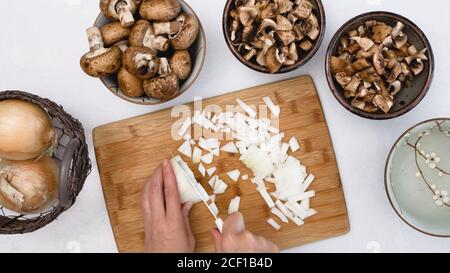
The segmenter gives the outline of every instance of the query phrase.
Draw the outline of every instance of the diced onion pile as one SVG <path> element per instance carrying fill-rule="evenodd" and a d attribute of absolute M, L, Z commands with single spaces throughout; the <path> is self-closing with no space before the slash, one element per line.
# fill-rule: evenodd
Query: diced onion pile
<path fill-rule="evenodd" d="M 267 118 L 257 119 L 257 112 L 240 99 L 236 99 L 237 105 L 247 114 L 229 112 L 211 113 L 196 111 L 192 118 L 188 118 L 181 124 L 178 134 L 185 140 L 178 150 L 181 155 L 190 159 L 194 164 L 198 164 L 198 171 L 204 177 L 209 177 L 208 183 L 214 195 L 208 196 L 201 184 L 196 182 L 200 190 L 216 215 L 220 213 L 215 203 L 216 196 L 225 193 L 229 186 L 216 174 L 217 168 L 211 165 L 216 157 L 220 157 L 220 151 L 233 154 L 240 154 L 240 161 L 253 172 L 253 177 L 247 174 L 241 175 L 241 171 L 236 169 L 227 171 L 228 180 L 237 183 L 241 180 L 253 183 L 274 216 L 265 221 L 275 229 L 279 230 L 281 226 L 274 218 L 278 219 L 282 224 L 291 221 L 297 225 L 303 225 L 306 218 L 316 215 L 317 211 L 310 207 L 310 199 L 315 196 L 315 190 L 308 190 L 315 176 L 307 173 L 305 166 L 301 165 L 300 161 L 288 154 L 298 151 L 301 147 L 295 137 L 290 138 L 287 142 L 282 141 L 286 135 L 273 125 L 271 120 Z M 216 138 L 201 138 L 197 141 L 192 139 L 189 130 L 193 124 L 198 124 L 204 129 L 233 135 L 233 141 L 221 141 Z M 198 196 L 193 194 L 190 184 L 186 184 L 187 180 L 179 177 L 180 173 L 175 170 L 179 186 L 182 201 L 195 203 L 201 201 Z M 274 117 L 278 117 L 281 111 L 279 106 L 275 105 L 268 96 L 262 99 Z M 228 214 L 238 211 L 241 198 L 237 196 L 229 202 Z M 266 183 L 274 183 L 275 191 L 269 193 Z M 173 159 L 181 161 L 183 166 L 188 165 L 178 156 Z M 193 173 L 189 169 L 187 173 L 193 178 Z"/>

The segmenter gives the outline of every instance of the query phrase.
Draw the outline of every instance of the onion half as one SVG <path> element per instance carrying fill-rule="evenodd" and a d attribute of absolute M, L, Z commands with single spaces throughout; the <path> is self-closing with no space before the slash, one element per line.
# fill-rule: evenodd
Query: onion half
<path fill-rule="evenodd" d="M 37 212 L 45 209 L 57 198 L 57 188 L 59 173 L 59 168 L 52 158 L 46 156 L 37 161 L 30 160 L 24 161 L 8 161 L 6 160 L 0 161 L 0 205 L 10 210 L 20 213 L 28 213 Z"/>
<path fill-rule="evenodd" d="M 11 160 L 25 160 L 34 159 L 42 156 L 47 152 L 51 153 L 54 149 L 57 143 L 57 137 L 51 121 L 47 113 L 40 107 L 34 104 L 20 100 L 11 99 L 9 100 L 0 101 L 0 158 Z"/>

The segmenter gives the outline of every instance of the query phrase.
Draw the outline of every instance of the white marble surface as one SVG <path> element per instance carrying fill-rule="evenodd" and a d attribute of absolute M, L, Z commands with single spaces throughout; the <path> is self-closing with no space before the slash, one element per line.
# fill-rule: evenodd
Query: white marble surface
<path fill-rule="evenodd" d="M 98 0 L 40 0 L 28 1 L 2 0 L 2 15 L 0 19 L 0 90 L 25 90 L 53 100 L 65 106 L 66 110 L 84 123 L 94 167 L 75 205 L 56 221 L 45 228 L 32 234 L 12 236 L 0 235 L 0 252 L 117 252 L 104 202 L 92 144 L 92 129 L 98 125 L 138 115 L 190 101 L 196 96 L 208 97 L 247 87 L 304 74 L 311 74 L 317 86 L 331 132 L 345 192 L 352 230 L 347 235 L 292 249 L 293 252 L 368 252 L 372 251 L 391 252 L 433 251 L 450 252 L 449 240 L 426 236 L 411 229 L 399 219 L 389 205 L 383 186 L 383 175 L 385 159 L 392 144 L 405 129 L 418 122 L 429 118 L 450 116 L 450 78 L 448 74 L 450 63 L 450 33 L 447 27 L 450 23 L 449 13 L 450 1 L 437 0 L 425 5 L 421 1 L 395 0 L 323 0 L 326 9 L 327 27 L 324 42 L 315 57 L 304 67 L 288 74 L 276 76 L 260 74 L 248 69 L 236 60 L 229 51 L 222 36 L 221 19 L 225 0 L 188 0 L 202 21 L 206 32 L 208 49 L 206 62 L 200 77 L 188 93 L 166 104 L 156 107 L 138 106 L 124 102 L 108 92 L 99 81 L 85 76 L 79 67 L 79 58 L 88 48 L 84 30 L 92 23 L 98 12 Z M 433 47 L 436 61 L 436 70 L 432 87 L 423 102 L 411 112 L 397 119 L 388 121 L 372 121 L 363 119 L 351 114 L 338 104 L 329 89 L 324 76 L 324 57 L 326 48 L 333 34 L 345 21 L 358 14 L 373 10 L 385 10 L 403 14 L 418 24 L 427 35 Z"/>

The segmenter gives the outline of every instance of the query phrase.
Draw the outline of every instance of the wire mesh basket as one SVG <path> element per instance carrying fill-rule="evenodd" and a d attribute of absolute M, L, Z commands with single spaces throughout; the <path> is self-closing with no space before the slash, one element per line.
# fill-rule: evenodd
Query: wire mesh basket
<path fill-rule="evenodd" d="M 74 203 L 79 193 L 82 189 L 85 181 L 91 170 L 91 163 L 89 158 L 87 145 L 82 124 L 64 111 L 62 107 L 47 99 L 21 91 L 5 91 L 0 93 L 0 101 L 8 99 L 16 99 L 26 101 L 38 105 L 48 113 L 51 119 L 58 136 L 58 145 L 53 155 L 53 158 L 60 168 L 60 173 L 58 191 L 58 199 L 50 208 L 43 212 L 36 214 L 25 215 L 12 212 L 0 206 L 0 234 L 18 234 L 32 232 L 45 226 L 53 221 L 62 213 L 71 207 Z"/>

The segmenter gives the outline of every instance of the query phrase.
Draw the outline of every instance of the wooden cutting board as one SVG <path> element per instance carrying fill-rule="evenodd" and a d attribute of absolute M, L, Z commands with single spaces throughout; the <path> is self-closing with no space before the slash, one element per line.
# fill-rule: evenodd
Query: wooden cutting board
<path fill-rule="evenodd" d="M 212 104 L 223 106 L 236 104 L 235 99 L 239 97 L 248 104 L 259 105 L 263 104 L 262 97 L 268 96 L 281 107 L 280 128 L 286 135 L 285 142 L 295 135 L 299 141 L 302 149 L 294 154 L 316 178 L 311 187 L 317 194 L 311 201 L 311 207 L 317 210 L 318 214 L 306 220 L 305 225 L 297 227 L 294 223 L 282 224 L 282 229 L 278 232 L 266 223 L 266 219 L 273 216 L 250 180 L 233 183 L 225 173 L 237 168 L 243 170 L 242 174 L 250 173 L 238 160 L 239 156 L 221 153 L 219 162 L 216 158 L 212 165 L 217 166 L 217 174 L 230 186 L 226 193 L 217 197 L 216 202 L 221 212 L 220 216 L 225 218 L 230 199 L 237 195 L 241 196 L 240 210 L 243 214 L 248 229 L 273 241 L 282 249 L 293 247 L 319 240 L 344 234 L 349 231 L 349 222 L 342 187 L 331 140 L 319 98 L 312 80 L 308 75 L 223 95 L 203 101 L 203 107 Z M 170 157 L 168 149 L 175 154 L 182 141 L 174 141 L 171 136 L 171 125 L 180 118 L 171 118 L 171 108 L 145 115 L 105 125 L 95 128 L 93 134 L 96 156 L 106 202 L 117 245 L 120 252 L 139 252 L 144 250 L 144 239 L 143 220 L 140 208 L 140 195 L 144 184 L 153 171 L 162 160 Z M 190 217 L 192 229 L 196 239 L 196 251 L 201 252 L 215 251 L 210 231 L 214 226 L 214 221 L 204 205 L 200 203 L 193 207 Z M 203 178 L 190 161 L 191 166 L 200 183 L 211 193 L 207 178 Z"/>

